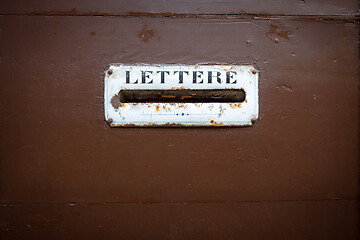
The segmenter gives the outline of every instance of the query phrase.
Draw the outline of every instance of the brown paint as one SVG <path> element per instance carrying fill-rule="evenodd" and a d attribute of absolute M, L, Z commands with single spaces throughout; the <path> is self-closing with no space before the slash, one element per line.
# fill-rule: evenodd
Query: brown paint
<path fill-rule="evenodd" d="M 33 11 L 28 13 L 28 14 L 33 15 L 76 15 L 81 14 L 76 10 L 78 9 L 72 8 L 71 10 L 63 11 Z"/>
<path fill-rule="evenodd" d="M 123 103 L 121 103 L 120 98 L 118 94 L 117 94 L 111 98 L 111 103 L 114 108 L 117 109 L 123 106 Z"/>
<path fill-rule="evenodd" d="M 190 18 L 195 18 L 202 17 L 197 14 L 178 13 L 174 13 L 168 12 L 164 13 L 164 12 L 159 13 L 149 12 L 128 12 L 127 15 L 135 17 L 164 17 L 183 18 L 187 18 L 192 17 Z"/>
<path fill-rule="evenodd" d="M 0 214 L 0 220 L 7 220 L 2 222 L 2 239 L 8 239 L 35 239 L 92 239 L 147 239 L 207 239 L 211 240 L 226 239 L 290 239 L 294 240 L 313 239 L 358 239 L 357 228 L 350 227 L 357 224 L 356 202 L 352 201 L 345 204 L 341 201 L 323 202 L 310 201 L 308 202 L 268 202 L 240 203 L 174 204 L 170 203 L 158 204 L 95 204 L 91 205 L 83 204 L 64 205 L 60 204 L 56 207 L 47 205 L 27 206 L 17 206 L 2 208 Z"/>
<path fill-rule="evenodd" d="M 142 156 L 133 154 L 137 152 L 137 142 L 142 143 L 143 151 L 149 154 L 154 149 L 164 157 L 173 157 L 168 150 L 165 139 L 174 139 L 178 148 L 174 163 L 169 168 L 185 168 L 181 159 L 189 159 L 194 151 L 188 141 L 199 144 L 198 148 L 210 152 L 216 150 L 217 155 L 203 154 L 202 165 L 212 160 L 226 171 L 233 158 L 235 146 L 241 143 L 243 150 L 241 158 L 245 165 L 231 174 L 239 178 L 233 180 L 239 184 L 219 195 L 210 191 L 201 197 L 205 199 L 223 198 L 260 199 L 310 199 L 315 195 L 326 199 L 330 191 L 339 197 L 355 197 L 355 187 L 352 183 L 357 156 L 357 75 L 356 30 L 356 25 L 346 26 L 344 22 L 315 22 L 276 20 L 289 28 L 300 41 L 291 41 L 275 44 L 265 36 L 270 26 L 266 20 L 257 20 L 255 33 L 253 23 L 236 23 L 230 20 L 219 20 L 211 24 L 206 20 L 168 20 L 165 25 L 161 19 L 149 19 L 160 36 L 157 42 L 146 44 L 146 52 L 140 43 L 131 48 L 127 46 L 137 38 L 137 29 L 143 25 L 136 19 L 98 18 L 87 17 L 78 19 L 69 17 L 48 18 L 44 17 L 17 17 L 1 16 L 1 25 L 3 35 L 1 41 L 3 61 L 1 67 L 4 79 L 1 83 L 2 95 L 2 125 L 1 130 L 5 152 L 2 158 L 5 179 L 9 182 L 2 187 L 2 198 L 7 201 L 21 201 L 25 195 L 33 202 L 49 200 L 48 177 L 63 193 L 54 192 L 54 198 L 69 201 L 75 196 L 84 200 L 94 197 L 98 200 L 111 201 L 116 190 L 108 187 L 116 180 L 117 188 L 123 188 L 123 199 L 144 199 L 148 190 L 127 190 L 127 178 L 117 179 L 117 172 L 108 172 L 102 181 L 91 182 L 95 189 L 105 189 L 105 195 L 84 186 L 80 192 L 75 186 L 97 172 L 87 166 L 86 151 L 82 150 L 83 142 L 95 150 L 102 138 L 106 143 L 106 151 L 92 152 L 94 164 L 105 171 L 99 159 L 112 159 L 113 154 L 119 154 L 119 147 L 116 143 L 125 136 L 132 140 L 127 149 L 120 149 L 129 159 Z M 211 130 L 189 129 L 175 130 L 144 130 L 138 135 L 123 129 L 109 130 L 103 123 L 103 68 L 111 62 L 134 63 L 139 62 L 160 63 L 153 53 L 160 54 L 162 63 L 179 62 L 185 64 L 204 62 L 233 63 L 241 59 L 245 62 L 257 64 L 260 71 L 260 109 L 261 119 L 253 129 Z M 283 182 L 270 190 L 264 182 L 257 185 L 257 191 L 252 191 L 246 180 L 245 176 L 261 182 L 262 177 L 250 174 L 247 169 L 252 169 L 269 153 L 278 166 L 268 165 L 272 170 L 261 174 L 270 182 Z M 195 193 L 214 184 L 221 188 L 227 181 L 218 179 L 189 192 L 176 191 L 175 178 L 167 188 L 172 199 L 193 199 Z M 53 157 L 54 164 L 70 175 L 63 180 L 49 170 L 45 173 L 30 162 L 19 162 L 19 159 L 31 159 L 41 165 L 49 166 L 48 157 Z M 287 185 L 286 172 L 297 174 L 289 164 L 288 158 L 303 172 L 298 173 L 305 188 L 300 191 Z M 78 155 L 74 163 L 85 168 L 83 174 L 74 179 L 70 176 L 72 172 L 65 160 L 71 157 L 70 152 Z M 17 179 L 8 175 L 10 161 L 22 173 Z M 246 33 L 254 33 L 251 55 L 246 50 Z M 197 180 L 196 166 L 187 170 L 189 180 Z M 277 91 L 276 87 L 281 84 L 292 87 L 292 93 Z M 132 161 L 128 166 L 137 178 L 139 169 Z M 27 104 L 17 101 L 18 92 L 23 92 Z M 151 174 L 160 174 L 164 180 L 168 177 L 158 167 Z M 343 169 L 347 176 L 332 171 L 332 166 Z M 341 142 L 329 139 L 329 128 Z M 33 167 L 37 177 L 33 179 L 26 170 Z M 333 182 L 327 183 L 326 171 L 332 172 Z M 295 155 L 279 147 L 283 145 L 299 153 Z M 96 31 L 101 38 L 89 38 L 90 31 Z M 227 137 L 226 144 L 214 140 L 219 136 Z M 47 39 L 41 38 L 41 29 L 48 29 Z M 110 165 L 121 170 L 120 162 L 110 161 Z M 76 142 L 71 145 L 62 145 L 70 137 Z M 261 141 L 257 136 L 262 136 L 271 139 L 271 143 Z M 29 134 L 27 128 L 39 133 L 39 138 Z M 162 137 L 158 143 L 153 143 L 154 134 Z M 324 175 L 308 175 L 315 170 L 319 172 L 324 171 Z M 222 37 L 230 32 L 235 33 L 233 38 Z M 329 41 L 334 33 L 339 41 Z M 300 146 L 311 138 L 311 145 Z M 332 55 L 321 55 L 331 49 Z M 128 53 L 124 55 L 115 54 L 124 50 Z M 286 133 L 297 131 L 296 137 Z M 201 26 L 203 32 L 199 34 L 197 26 Z M 181 38 L 184 34 L 192 37 L 187 39 Z M 286 117 L 283 121 L 279 121 L 283 113 Z M 14 72 L 18 81 L 12 81 Z M 26 182 L 21 176 L 32 179 Z M 47 135 L 49 128 L 54 134 Z M 228 157 L 230 162 L 221 162 Z M 257 159 L 248 163 L 246 159 Z M 314 157 L 318 163 L 311 163 Z M 220 32 L 215 34 L 213 28 Z M 121 34 L 126 30 L 128 35 Z M 295 51 L 296 57 L 290 54 Z M 312 51 L 304 51 L 310 47 Z M 19 115 L 18 110 L 25 114 Z M 48 155 L 55 152 L 60 154 Z"/>
<path fill-rule="evenodd" d="M 283 85 L 279 85 L 275 87 L 278 89 L 281 89 L 281 91 L 292 92 L 293 90 L 291 86 Z"/>
<path fill-rule="evenodd" d="M 251 1 L 245 0 L 232 0 L 192 1 L 180 0 L 167 2 L 156 0 L 150 3 L 145 0 L 117 1 L 107 0 L 100 1 L 98 0 L 90 0 L 86 2 L 78 0 L 48 1 L 36 0 L 26 3 L 22 0 L 4 0 L 0 2 L 0 14 L 20 14 L 53 15 L 84 15 L 111 16 L 118 15 L 139 17 L 139 16 L 155 14 L 177 15 L 190 14 L 230 14 L 234 15 L 241 14 L 245 15 L 250 14 L 279 15 L 316 15 L 321 16 L 350 15 L 357 15 L 358 1 L 354 0 L 314 0 L 305 2 L 297 0 L 270 0 L 266 1 L 256 0 Z"/>
<path fill-rule="evenodd" d="M 150 39 L 154 36 L 155 31 L 151 29 L 148 29 L 148 28 L 147 24 L 144 24 L 142 29 L 138 35 L 138 36 L 141 40 L 143 42 L 148 43 Z"/>
<path fill-rule="evenodd" d="M 354 13 L 353 1 L 319 1 L 304 2 L 281 1 L 284 12 L 272 8 L 272 1 L 261 4 L 251 3 L 253 12 L 267 8 L 269 13 L 296 14 L 334 14 L 347 20 L 323 20 L 334 17 L 325 15 L 317 20 L 312 16 L 258 18 L 239 16 L 224 16 L 211 15 L 211 20 L 204 18 L 133 16 L 126 17 L 0 16 L 1 93 L 0 122 L 1 177 L 0 236 L 4 239 L 139 239 L 359 239 L 358 199 L 359 195 L 359 92 L 358 23 L 353 21 L 357 17 L 340 14 Z M 103 97 L 104 68 L 112 63 L 187 64 L 208 63 L 255 64 L 260 74 L 260 119 L 252 128 L 177 128 L 173 125 L 157 128 L 110 128 L 104 120 Z M 1 1 L 0 8 L 3 13 L 21 13 L 30 11 L 65 10 L 65 2 L 35 1 L 31 4 Z M 235 11 L 238 4 L 209 4 L 172 2 L 165 6 L 180 14 L 191 11 L 196 7 L 208 14 Z M 93 5 L 77 3 L 76 7 L 77 15 L 89 10 L 116 13 L 135 11 L 146 12 L 152 8 L 147 5 L 125 4 L 122 8 L 95 1 Z M 145 21 L 157 35 L 145 44 L 139 40 L 139 29 L 143 29 Z M 247 13 L 250 8 L 245 1 L 243 6 Z M 111 104 L 118 106 L 115 100 Z"/>
<path fill-rule="evenodd" d="M 267 36 L 275 42 L 277 43 L 279 40 L 280 39 L 289 39 L 291 35 L 291 32 L 289 31 L 279 30 L 281 29 L 280 26 L 275 26 L 277 25 L 270 24 L 270 29 L 266 34 Z"/>

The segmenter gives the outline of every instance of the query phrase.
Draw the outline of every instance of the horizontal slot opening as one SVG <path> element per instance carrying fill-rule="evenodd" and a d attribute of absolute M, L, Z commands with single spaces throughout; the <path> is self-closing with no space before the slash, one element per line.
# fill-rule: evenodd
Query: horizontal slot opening
<path fill-rule="evenodd" d="M 121 103 L 195 103 L 228 102 L 232 103 L 234 102 L 238 103 L 244 101 L 246 97 L 246 92 L 242 89 L 231 89 L 209 90 L 191 90 L 187 89 L 171 90 L 158 90 L 124 90 L 120 91 L 119 95 Z"/>

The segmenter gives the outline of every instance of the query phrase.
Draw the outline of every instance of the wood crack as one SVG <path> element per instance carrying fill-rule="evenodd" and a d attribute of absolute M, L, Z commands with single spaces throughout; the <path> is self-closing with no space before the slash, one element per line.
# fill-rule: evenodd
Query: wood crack
<path fill-rule="evenodd" d="M 351 14 L 329 15 L 298 15 L 276 14 L 257 14 L 251 13 L 229 14 L 204 14 L 182 13 L 162 13 L 140 12 L 132 12 L 125 14 L 102 13 L 98 12 L 83 13 L 61 12 L 32 12 L 30 13 L 0 13 L 0 16 L 35 16 L 58 17 L 112 17 L 135 18 L 139 17 L 144 18 L 144 17 L 153 18 L 180 18 L 203 19 L 257 19 L 261 20 L 276 19 L 299 20 L 308 20 L 317 21 L 332 20 L 355 21 L 359 21 L 360 17 L 359 14 Z"/>

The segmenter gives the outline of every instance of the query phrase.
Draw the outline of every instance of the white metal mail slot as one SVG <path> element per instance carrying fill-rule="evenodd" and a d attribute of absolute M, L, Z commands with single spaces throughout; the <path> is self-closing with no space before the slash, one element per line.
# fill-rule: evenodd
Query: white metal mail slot
<path fill-rule="evenodd" d="M 258 71 L 252 66 L 195 65 L 112 65 L 105 74 L 105 88 L 104 92 L 105 118 L 112 127 L 131 126 L 244 126 L 250 125 L 258 119 Z"/>

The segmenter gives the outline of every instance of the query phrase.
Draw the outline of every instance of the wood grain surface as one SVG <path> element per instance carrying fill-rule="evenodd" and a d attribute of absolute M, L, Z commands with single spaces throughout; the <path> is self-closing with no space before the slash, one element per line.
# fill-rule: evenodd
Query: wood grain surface
<path fill-rule="evenodd" d="M 265 1 L 257 0 L 179 0 L 104 0 L 90 0 L 86 1 L 82 0 L 34 0 L 30 1 L 20 0 L 4 0 L 0 2 L 0 14 L 7 14 L 68 15 L 116 15 L 135 16 L 144 14 L 148 15 L 152 13 L 160 13 L 160 15 L 197 14 L 246 14 L 281 15 L 317 15 L 328 16 L 332 15 L 353 16 L 357 14 L 358 8 L 358 1 L 354 0 L 269 0 Z"/>
<path fill-rule="evenodd" d="M 358 25 L 356 21 L 357 1 L 318 1 L 309 2 L 271 1 L 263 5 L 244 1 L 244 9 L 236 8 L 237 3 L 231 1 L 222 8 L 215 2 L 197 1 L 180 5 L 184 1 L 170 1 L 168 5 L 156 0 L 152 6 L 148 1 L 119 2 L 50 2 L 36 1 L 27 3 L 18 1 L 0 3 L 0 158 L 0 235 L 2 239 L 359 239 L 358 203 L 359 191 L 359 72 Z M 252 128 L 112 128 L 104 121 L 103 88 L 104 71 L 110 63 L 189 64 L 254 64 L 259 70 L 260 119 Z M 308 16 L 252 16 L 241 13 L 230 16 L 197 17 L 197 13 L 218 14 L 240 11 L 263 14 L 265 8 L 269 13 L 291 15 L 304 14 Z M 196 14 L 186 17 L 178 15 L 169 17 L 170 12 Z M 154 8 L 168 16 L 155 15 L 147 16 Z M 114 14 L 119 16 L 96 16 L 96 12 Z M 318 19 L 309 15 L 325 15 Z M 196 12 L 197 5 L 205 7 Z M 77 12 L 66 12 L 75 7 Z M 327 19 L 333 15 L 340 19 Z M 279 4 L 269 8 L 272 2 Z"/>

